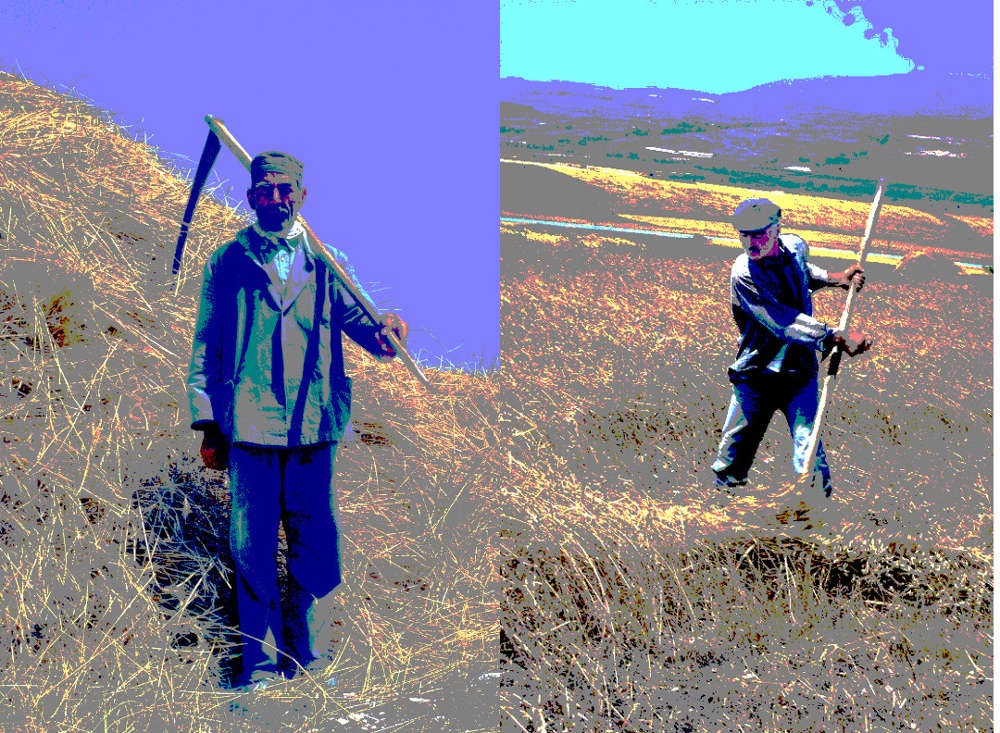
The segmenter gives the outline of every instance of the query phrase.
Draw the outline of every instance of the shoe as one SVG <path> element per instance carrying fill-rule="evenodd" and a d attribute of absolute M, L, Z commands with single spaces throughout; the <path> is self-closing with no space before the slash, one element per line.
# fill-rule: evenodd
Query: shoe
<path fill-rule="evenodd" d="M 249 685 L 250 692 L 261 692 L 284 682 L 288 679 L 283 673 L 275 673 L 271 674 L 263 674 L 253 677 Z"/>
<path fill-rule="evenodd" d="M 324 654 L 315 658 L 309 662 L 301 666 L 291 663 L 284 668 L 286 677 L 290 678 L 296 674 L 304 674 L 318 681 L 322 680 L 323 685 L 332 686 L 337 686 L 337 679 L 332 676 L 328 677 L 324 674 L 326 670 L 333 662 L 333 656 L 329 654 Z"/>
<path fill-rule="evenodd" d="M 233 682 L 232 690 L 239 692 L 258 692 L 288 680 L 290 676 L 287 671 L 274 664 L 263 664 L 253 669 L 249 675 L 242 675 Z"/>
<path fill-rule="evenodd" d="M 726 497 L 730 499 L 734 499 L 738 497 L 737 489 L 741 489 L 746 487 L 748 483 L 746 479 L 741 480 L 728 477 L 724 478 L 716 473 L 713 484 L 713 487 L 721 497 Z"/>
<path fill-rule="evenodd" d="M 808 481 L 808 486 L 803 486 L 803 490 L 809 493 L 817 488 L 817 483 L 821 481 L 822 490 L 825 497 L 830 498 L 832 494 L 832 481 L 829 475 L 824 476 L 821 472 L 816 471 L 808 477 L 804 476 L 800 476 L 800 483 L 804 481 Z"/>

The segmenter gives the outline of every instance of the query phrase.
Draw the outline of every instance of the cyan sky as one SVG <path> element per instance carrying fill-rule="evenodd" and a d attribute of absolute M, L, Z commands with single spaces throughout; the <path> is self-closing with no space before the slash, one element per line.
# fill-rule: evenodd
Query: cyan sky
<path fill-rule="evenodd" d="M 616 88 L 649 86 L 687 88 L 714 93 L 737 91 L 784 78 L 804 78 L 828 75 L 883 75 L 910 72 L 922 62 L 901 55 L 891 25 L 872 26 L 859 5 L 848 7 L 846 12 L 832 2 L 809 2 L 805 0 L 734 0 L 500 0 L 501 76 L 516 76 L 536 80 L 558 80 L 587 82 Z M 921 12 L 915 3 L 908 12 Z"/>

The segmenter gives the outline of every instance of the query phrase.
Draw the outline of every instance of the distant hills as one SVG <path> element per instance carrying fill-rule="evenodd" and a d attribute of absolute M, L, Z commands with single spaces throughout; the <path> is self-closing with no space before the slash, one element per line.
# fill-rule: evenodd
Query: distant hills
<path fill-rule="evenodd" d="M 784 187 L 863 198 L 874 190 L 872 180 L 885 175 L 892 185 L 887 197 L 924 202 L 928 208 L 955 208 L 959 205 L 992 208 L 992 77 L 925 72 L 879 77 L 830 77 L 769 83 L 740 92 L 712 94 L 694 90 L 649 87 L 617 89 L 575 82 L 540 82 L 511 77 L 501 79 L 501 156 L 523 159 L 554 160 L 631 169 L 651 176 Z"/>
<path fill-rule="evenodd" d="M 753 87 L 745 91 L 715 94 L 695 90 L 651 87 L 616 89 L 582 83 L 557 81 L 541 82 L 512 77 L 501 78 L 501 100 L 526 104 L 546 113 L 562 113 L 589 110 L 595 113 L 653 117 L 703 115 L 732 120 L 753 119 L 803 118 L 821 114 L 845 114 L 853 116 L 933 116 L 979 118 L 992 116 L 993 81 L 991 77 L 924 72 L 866 77 L 829 77 L 779 81 Z"/>

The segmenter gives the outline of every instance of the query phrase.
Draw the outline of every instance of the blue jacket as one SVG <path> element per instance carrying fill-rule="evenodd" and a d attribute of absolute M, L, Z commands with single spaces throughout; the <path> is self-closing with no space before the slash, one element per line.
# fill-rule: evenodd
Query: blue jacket
<path fill-rule="evenodd" d="M 808 376 L 817 373 L 816 350 L 828 350 L 834 330 L 813 317 L 812 292 L 828 284 L 827 271 L 807 262 L 808 246 L 799 236 L 782 233 L 778 255 L 753 262 L 743 252 L 732 265 L 730 285 L 732 313 L 741 335 L 737 359 L 728 369 L 730 382 L 737 383 L 769 371 L 782 374 Z"/>
<path fill-rule="evenodd" d="M 193 428 L 199 429 L 214 421 L 232 441 L 274 446 L 299 446 L 339 440 L 350 416 L 351 381 L 344 372 L 341 330 L 375 356 L 383 354 L 376 336 L 378 328 L 341 285 L 326 263 L 312 251 L 305 237 L 284 284 L 269 273 L 253 253 L 260 252 L 264 240 L 250 227 L 239 232 L 234 240 L 217 249 L 206 264 L 187 384 Z"/>

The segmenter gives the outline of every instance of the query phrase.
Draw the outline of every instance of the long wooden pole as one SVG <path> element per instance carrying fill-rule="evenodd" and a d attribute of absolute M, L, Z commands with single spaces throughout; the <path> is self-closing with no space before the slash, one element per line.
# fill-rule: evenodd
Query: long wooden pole
<path fill-rule="evenodd" d="M 382 324 L 381 316 L 375 307 L 355 284 L 343 268 L 319 239 L 300 213 L 297 218 L 308 234 L 310 244 L 338 276 L 353 298 L 376 324 Z M 252 158 L 231 134 L 220 119 L 207 115 L 205 121 L 224 145 L 230 150 L 244 167 L 249 170 Z M 415 361 L 393 332 L 389 329 L 388 340 L 396 354 L 428 390 L 433 390 L 432 386 Z"/>
<path fill-rule="evenodd" d="M 806 459 L 803 464 L 802 478 L 812 475 L 816 468 L 816 454 L 818 449 L 819 437 L 826 408 L 833 391 L 835 378 L 842 358 L 842 350 L 838 345 L 830 356 L 829 369 L 824 379 L 816 416 L 808 447 Z M 867 250 L 881 207 L 884 190 L 885 178 L 880 178 L 867 220 L 857 264 L 862 266 L 867 254 Z M 856 288 L 852 280 L 839 324 L 839 331 L 846 331 L 851 316 Z"/>

